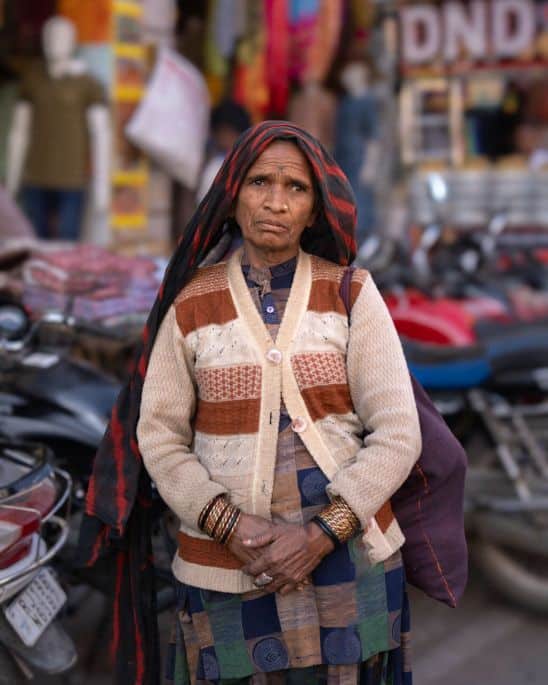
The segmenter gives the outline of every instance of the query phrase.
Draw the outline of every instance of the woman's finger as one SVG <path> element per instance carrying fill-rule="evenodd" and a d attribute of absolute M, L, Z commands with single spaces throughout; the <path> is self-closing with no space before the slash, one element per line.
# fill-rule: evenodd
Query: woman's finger
<path fill-rule="evenodd" d="M 274 540 L 273 532 L 269 531 L 244 540 L 243 541 L 244 547 L 253 548 L 258 548 L 263 547 L 269 544 Z"/>
<path fill-rule="evenodd" d="M 268 572 L 269 565 L 267 561 L 263 558 L 259 558 L 259 559 L 248 562 L 243 566 L 241 570 L 246 574 L 250 576 L 256 577 L 265 572 L 269 575 L 273 576 L 274 574 Z"/>

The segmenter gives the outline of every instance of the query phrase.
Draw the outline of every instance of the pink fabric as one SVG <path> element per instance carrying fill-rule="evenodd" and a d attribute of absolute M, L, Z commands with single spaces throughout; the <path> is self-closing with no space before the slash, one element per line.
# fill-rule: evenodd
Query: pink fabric
<path fill-rule="evenodd" d="M 270 109 L 272 113 L 281 115 L 285 113 L 287 106 L 289 94 L 289 22 L 287 0 L 266 0 L 266 22 L 268 29 L 267 68 L 267 78 L 270 88 Z"/>

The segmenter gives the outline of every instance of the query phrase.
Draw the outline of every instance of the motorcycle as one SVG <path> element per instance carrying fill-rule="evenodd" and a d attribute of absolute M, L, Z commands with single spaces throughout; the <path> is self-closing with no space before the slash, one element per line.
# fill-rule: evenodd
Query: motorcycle
<path fill-rule="evenodd" d="M 548 335 L 545 331 L 543 345 L 527 349 L 530 342 L 527 336 L 508 341 L 508 348 L 498 345 L 495 337 L 491 347 L 483 343 L 474 347 L 450 348 L 402 340 L 409 366 L 426 389 L 469 455 L 469 464 L 465 494 L 466 527 L 471 545 L 471 557 L 494 589 L 507 599 L 529 610 L 546 614 L 548 610 L 548 435 L 548 402 L 546 398 L 548 387 Z M 538 366 L 535 353 L 544 358 L 544 366 Z M 521 345 L 521 354 L 514 355 Z"/>
<path fill-rule="evenodd" d="M 52 467 L 52 453 L 43 445 L 2 440 L 0 447 L 0 684 L 15 685 L 25 682 L 36 673 L 49 674 L 65 674 L 67 679 L 77 660 L 76 650 L 72 640 L 59 623 L 58 616 L 67 598 L 55 568 L 57 558 L 69 535 L 68 505 L 70 501 L 71 479 L 65 471 Z"/>
<path fill-rule="evenodd" d="M 71 500 L 71 531 L 68 542 L 61 554 L 63 564 L 61 571 L 70 588 L 83 584 L 104 593 L 109 591 L 109 579 L 87 569 L 75 568 L 74 560 L 78 536 L 93 459 L 106 428 L 112 407 L 120 389 L 120 382 L 88 362 L 72 357 L 68 343 L 82 331 L 94 335 L 109 335 L 103 329 L 61 313 L 50 312 L 33 322 L 22 305 L 12 301 L 0 305 L 0 434 L 12 440 L 40 442 L 51 449 L 55 465 L 69 473 L 72 479 Z M 174 605 L 174 590 L 170 566 L 175 549 L 173 530 L 176 526 L 164 510 L 159 496 L 154 490 L 154 550 L 157 561 L 157 605 L 160 612 Z M 77 595 L 69 592 L 69 603 Z"/>
<path fill-rule="evenodd" d="M 548 325 L 542 312 L 537 316 L 518 316 L 508 295 L 516 279 L 525 277 L 501 263 L 497 247 L 504 233 L 505 223 L 503 215 L 492 218 L 485 235 L 461 241 L 459 250 L 434 251 L 442 232 L 441 222 L 434 221 L 424 231 L 414 251 L 406 254 L 399 245 L 381 252 L 373 247 L 360 249 L 380 286 L 401 338 L 410 369 L 427 390 L 470 456 L 466 493 L 466 521 L 473 558 L 493 587 L 509 599 L 533 611 L 548 612 L 548 435 L 543 427 L 548 425 Z M 544 265 L 537 261 L 533 281 L 541 283 Z M 440 184 L 434 182 L 432 196 L 445 197 Z"/>

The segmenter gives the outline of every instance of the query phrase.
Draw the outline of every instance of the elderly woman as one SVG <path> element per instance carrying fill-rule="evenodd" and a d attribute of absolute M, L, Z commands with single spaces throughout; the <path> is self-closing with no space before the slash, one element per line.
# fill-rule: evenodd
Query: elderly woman
<path fill-rule="evenodd" d="M 404 540 L 390 507 L 390 497 L 406 478 L 420 451 L 420 430 L 409 376 L 399 340 L 386 308 L 368 272 L 353 271 L 350 316 L 340 293 L 345 264 L 353 257 L 355 211 L 349 183 L 327 152 L 302 129 L 284 122 L 265 122 L 249 130 L 238 140 L 197 213 L 212 220 L 212 228 L 196 219 L 183 245 L 215 262 L 227 244 L 241 236 L 242 245 L 222 261 L 200 267 L 168 303 L 151 350 L 142 390 L 136 438 L 143 461 L 162 498 L 179 519 L 178 549 L 172 567 L 179 586 L 179 603 L 169 676 L 176 683 L 308 683 L 351 684 L 411 683 L 407 647 L 408 613 L 400 548 Z"/>

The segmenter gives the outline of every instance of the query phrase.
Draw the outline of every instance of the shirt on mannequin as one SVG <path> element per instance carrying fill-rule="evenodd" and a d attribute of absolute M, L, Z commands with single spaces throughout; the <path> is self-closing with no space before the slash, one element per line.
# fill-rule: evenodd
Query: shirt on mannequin
<path fill-rule="evenodd" d="M 22 85 L 20 98 L 30 104 L 33 112 L 29 146 L 24 175 L 24 184 L 46 188 L 83 189 L 87 183 L 90 164 L 89 155 L 89 131 L 86 116 L 88 110 L 92 105 L 105 105 L 105 96 L 102 86 L 94 79 L 85 73 L 64 75 L 53 79 L 42 65 L 29 72 Z"/>

